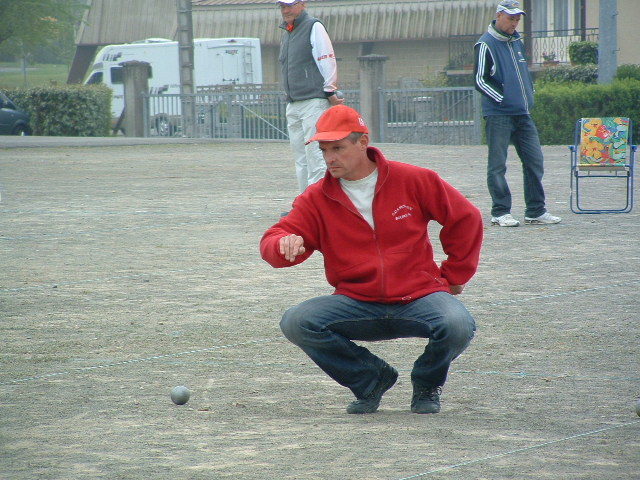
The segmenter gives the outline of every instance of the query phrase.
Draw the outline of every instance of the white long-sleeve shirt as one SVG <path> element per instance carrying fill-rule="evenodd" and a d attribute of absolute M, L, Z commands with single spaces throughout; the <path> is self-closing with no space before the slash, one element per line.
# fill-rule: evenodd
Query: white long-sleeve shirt
<path fill-rule="evenodd" d="M 323 88 L 325 92 L 332 92 L 337 90 L 337 64 L 332 44 L 328 34 L 322 23 L 316 21 L 312 28 L 310 36 L 310 41 L 315 62 L 320 72 L 324 79 L 324 86 Z"/>

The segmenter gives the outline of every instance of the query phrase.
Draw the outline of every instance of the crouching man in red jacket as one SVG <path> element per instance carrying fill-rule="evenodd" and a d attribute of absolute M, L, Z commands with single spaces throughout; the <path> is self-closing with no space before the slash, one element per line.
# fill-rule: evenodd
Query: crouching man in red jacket
<path fill-rule="evenodd" d="M 395 368 L 353 341 L 374 341 L 410 337 L 429 338 L 428 346 L 415 362 L 411 374 L 413 389 L 411 411 L 417 413 L 436 413 L 440 411 L 440 394 L 451 362 L 466 349 L 474 335 L 476 323 L 457 297 L 474 274 L 478 265 L 483 233 L 481 214 L 463 195 L 431 170 L 386 159 L 380 150 L 370 146 L 367 126 L 358 112 L 342 104 L 328 109 L 317 122 L 317 133 L 309 142 L 318 141 L 327 166 L 326 176 L 296 198 L 290 213 L 265 232 L 260 244 L 262 257 L 275 268 L 300 264 L 316 250 L 323 254 L 326 278 L 335 289 L 334 294 L 307 300 L 285 312 L 280 325 L 285 336 L 304 351 L 330 377 L 353 392 L 356 398 L 346 409 L 349 414 L 373 413 L 377 410 L 383 394 L 393 386 L 399 376 Z M 441 224 L 440 241 L 447 258 L 438 266 L 428 234 L 428 223 L 433 220 Z"/>

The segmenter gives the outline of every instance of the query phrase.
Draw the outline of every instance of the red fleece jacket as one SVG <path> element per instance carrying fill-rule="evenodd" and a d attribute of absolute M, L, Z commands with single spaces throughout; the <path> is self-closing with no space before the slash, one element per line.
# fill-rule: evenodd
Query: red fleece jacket
<path fill-rule="evenodd" d="M 266 231 L 259 244 L 263 259 L 276 268 L 292 266 L 304 261 L 316 250 L 323 253 L 327 281 L 335 288 L 335 294 L 342 294 L 359 300 L 386 303 L 409 302 L 437 291 L 449 291 L 449 285 L 462 285 L 468 282 L 477 269 L 483 236 L 482 218 L 479 210 L 458 191 L 433 171 L 412 165 L 386 160 L 381 151 L 374 147 L 369 147 L 367 153 L 370 159 L 377 163 L 378 177 L 373 203 L 374 230 L 365 220 L 342 189 L 340 182 L 328 173 L 322 180 L 310 186 L 295 199 L 291 212 Z M 306 251 L 290 263 L 279 251 L 279 238 L 295 233 L 303 238 Z M 428 235 L 428 223 L 433 220 L 441 224 L 440 241 L 447 257 L 439 267 L 435 261 L 433 248 Z"/>

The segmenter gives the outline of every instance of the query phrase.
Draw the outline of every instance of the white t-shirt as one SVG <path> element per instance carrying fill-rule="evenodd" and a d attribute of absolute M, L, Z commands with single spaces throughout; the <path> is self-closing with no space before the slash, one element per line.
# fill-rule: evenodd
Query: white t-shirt
<path fill-rule="evenodd" d="M 375 187 L 378 179 L 378 170 L 376 169 L 369 175 L 362 179 L 352 181 L 340 179 L 341 186 L 354 205 L 372 228 L 375 228 L 372 210 L 372 203 L 375 191 Z"/>

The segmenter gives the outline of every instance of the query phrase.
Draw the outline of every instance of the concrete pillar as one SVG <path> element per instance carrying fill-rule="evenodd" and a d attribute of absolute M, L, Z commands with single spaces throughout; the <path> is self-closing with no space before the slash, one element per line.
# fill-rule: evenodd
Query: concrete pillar
<path fill-rule="evenodd" d="M 385 106 L 381 100 L 381 91 L 385 86 L 385 63 L 388 57 L 383 55 L 372 54 L 358 57 L 359 63 L 360 95 L 360 112 L 368 126 L 370 131 L 370 137 L 373 142 L 385 142 L 386 113 Z"/>
<path fill-rule="evenodd" d="M 521 8 L 528 14 L 521 16 L 522 28 L 521 33 L 524 32 L 524 39 L 525 55 L 528 65 L 531 66 L 533 55 L 533 43 L 531 34 L 532 30 L 532 19 L 534 15 L 534 2 L 530 0 L 521 0 Z"/>
<path fill-rule="evenodd" d="M 617 71 L 617 55 L 618 51 L 617 40 L 617 21 L 618 17 L 617 0 L 600 0 L 599 23 L 598 71 L 598 83 L 601 84 L 611 83 Z"/>
<path fill-rule="evenodd" d="M 143 94 L 148 94 L 148 79 L 150 75 L 150 64 L 146 62 L 134 61 L 129 61 L 118 64 L 123 67 L 122 73 L 123 75 L 125 113 L 123 124 L 125 135 L 129 137 L 144 137 L 144 103 Z"/>
<path fill-rule="evenodd" d="M 179 54 L 180 82 L 182 125 L 182 135 L 188 137 L 195 137 L 195 123 L 196 113 L 195 104 L 194 55 L 193 33 L 192 10 L 192 4 L 191 0 L 176 0 L 177 18 L 177 31 Z"/>

